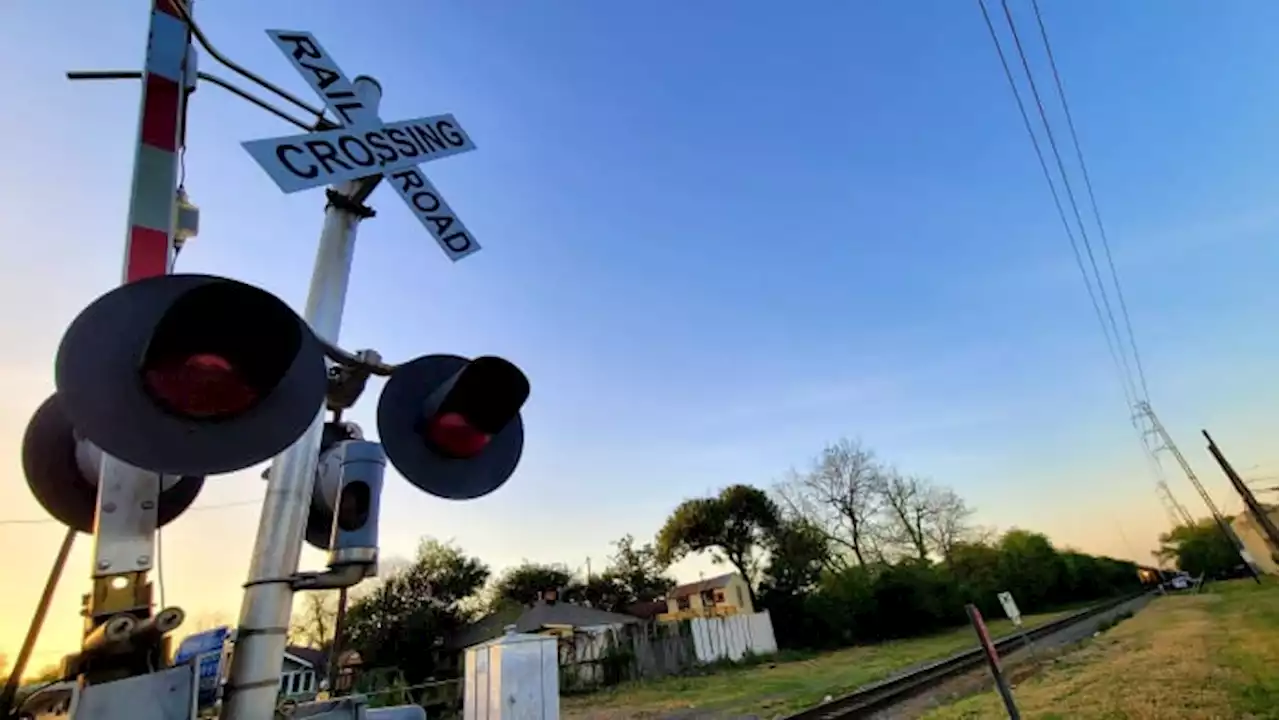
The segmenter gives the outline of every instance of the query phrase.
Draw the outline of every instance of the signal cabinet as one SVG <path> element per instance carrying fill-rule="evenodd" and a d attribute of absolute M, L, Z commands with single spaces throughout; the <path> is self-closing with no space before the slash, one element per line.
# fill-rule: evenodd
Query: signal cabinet
<path fill-rule="evenodd" d="M 557 720 L 559 716 L 558 644 L 554 636 L 509 633 L 494 640 L 469 648 L 465 652 L 464 701 L 463 720 Z"/>

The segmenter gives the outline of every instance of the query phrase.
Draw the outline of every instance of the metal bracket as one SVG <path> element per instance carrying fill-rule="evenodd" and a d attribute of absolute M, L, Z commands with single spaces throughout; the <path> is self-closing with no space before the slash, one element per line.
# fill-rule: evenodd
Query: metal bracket
<path fill-rule="evenodd" d="M 339 363 L 329 367 L 328 378 L 327 406 L 329 410 L 336 412 L 351 408 L 360 397 L 374 368 L 381 365 L 381 357 L 376 351 L 367 349 L 356 352 L 354 358 L 355 362 L 345 364 Z"/>
<path fill-rule="evenodd" d="M 94 578 L 102 578 L 129 573 L 146 572 L 153 568 L 154 552 L 154 539 L 157 523 L 157 509 L 162 480 L 160 475 L 142 470 L 110 456 L 104 455 L 101 462 L 98 486 L 98 507 L 95 531 Z"/>

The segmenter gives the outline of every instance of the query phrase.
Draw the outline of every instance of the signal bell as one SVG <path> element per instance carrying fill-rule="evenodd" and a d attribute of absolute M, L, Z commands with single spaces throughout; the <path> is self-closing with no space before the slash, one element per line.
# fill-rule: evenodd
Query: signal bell
<path fill-rule="evenodd" d="M 59 394 L 51 396 L 37 409 L 28 425 L 23 439 L 22 460 L 27 483 L 36 499 L 52 517 L 64 525 L 85 533 L 92 533 L 97 505 L 97 475 L 102 454 L 84 440 L 78 439 L 62 407 Z M 162 527 L 183 513 L 194 502 L 203 486 L 204 478 L 166 476 L 162 482 L 157 504 L 157 527 Z"/>
<path fill-rule="evenodd" d="M 530 392 L 528 379 L 515 365 L 499 357 L 485 356 L 472 360 L 452 355 L 428 355 L 397 366 L 380 395 L 377 419 L 380 438 L 390 463 L 413 484 L 427 493 L 449 499 L 471 499 L 486 495 L 504 484 L 517 467 L 523 447 L 523 425 L 519 412 Z"/>
<path fill-rule="evenodd" d="M 55 382 L 67 415 L 75 429 L 104 451 L 135 466 L 161 473 L 203 475 L 235 471 L 268 459 L 294 442 L 316 418 L 323 404 L 327 385 L 323 349 L 304 321 L 281 300 L 258 288 L 226 278 L 202 275 L 166 275 L 128 283 L 98 298 L 76 317 L 63 337 L 55 362 Z"/>

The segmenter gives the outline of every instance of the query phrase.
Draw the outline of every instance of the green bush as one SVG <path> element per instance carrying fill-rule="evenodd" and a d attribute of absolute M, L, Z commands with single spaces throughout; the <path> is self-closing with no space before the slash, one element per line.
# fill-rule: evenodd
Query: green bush
<path fill-rule="evenodd" d="M 953 547 L 947 558 L 939 561 L 908 559 L 893 563 L 859 564 L 840 571 L 824 573 L 815 589 L 806 593 L 763 592 L 760 605 L 770 610 L 780 648 L 821 649 L 928 634 L 966 623 L 964 604 L 973 602 L 989 618 L 1003 615 L 996 593 L 1012 591 L 1022 613 L 1029 614 L 1073 604 L 1105 599 L 1140 588 L 1136 564 L 1072 551 L 1058 552 L 1044 535 L 1013 529 L 994 543 L 961 543 Z"/>

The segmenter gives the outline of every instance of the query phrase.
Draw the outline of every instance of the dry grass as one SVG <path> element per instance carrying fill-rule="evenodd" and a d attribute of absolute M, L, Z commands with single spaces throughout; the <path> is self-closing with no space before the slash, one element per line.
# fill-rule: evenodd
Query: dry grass
<path fill-rule="evenodd" d="M 747 714 L 768 718 L 783 716 L 820 703 L 826 695 L 839 696 L 917 664 L 950 655 L 977 645 L 972 629 L 965 627 L 939 635 L 850 648 L 811 657 L 726 668 L 710 674 L 636 683 L 562 700 L 562 717 L 568 720 L 616 720 L 678 716 L 684 718 L 740 717 Z M 988 624 L 994 636 L 1013 631 L 1008 620 L 993 620 Z M 1059 612 L 1027 617 L 1028 626 L 1046 622 L 1067 613 Z"/>
<path fill-rule="evenodd" d="M 1039 675 L 1020 681 L 1013 692 L 1023 718 L 1167 720 L 1175 719 L 1277 718 L 1277 589 L 1274 579 L 1260 588 L 1246 580 L 1207 587 L 1206 594 L 1172 596 L 1156 599 L 1146 610 L 1077 650 L 1054 659 Z M 993 690 L 926 714 L 932 720 L 963 720 L 1007 717 Z"/>

